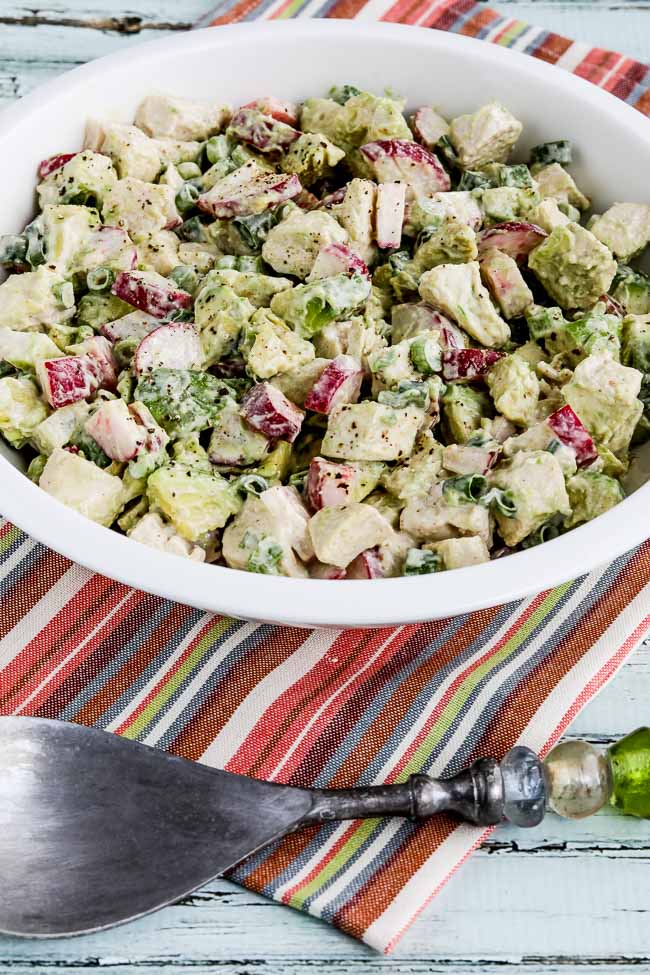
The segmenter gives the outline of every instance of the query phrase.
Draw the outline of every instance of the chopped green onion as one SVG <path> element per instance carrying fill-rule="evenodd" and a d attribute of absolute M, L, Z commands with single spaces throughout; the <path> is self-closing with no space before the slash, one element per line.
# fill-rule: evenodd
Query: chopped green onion
<path fill-rule="evenodd" d="M 235 480 L 234 485 L 235 489 L 241 494 L 259 496 L 269 488 L 269 483 L 266 478 L 258 474 L 247 474 L 239 477 Z"/>
<path fill-rule="evenodd" d="M 18 235 L 9 234 L 0 236 L 0 266 L 8 266 L 24 264 L 27 260 L 27 239 L 24 234 Z"/>
<path fill-rule="evenodd" d="M 27 242 L 26 259 L 32 268 L 34 268 L 44 263 L 46 259 L 46 251 L 41 217 L 38 217 L 26 226 L 24 233 Z"/>
<path fill-rule="evenodd" d="M 437 341 L 431 336 L 425 333 L 416 338 L 410 348 L 410 357 L 414 367 L 420 372 L 426 375 L 430 375 L 440 371 L 442 367 L 440 346 Z"/>
<path fill-rule="evenodd" d="M 335 101 L 340 105 L 345 105 L 349 99 L 362 93 L 355 85 L 345 84 L 339 87 L 333 86 L 328 93 L 328 97 Z"/>
<path fill-rule="evenodd" d="M 177 193 L 175 198 L 175 202 L 178 212 L 182 214 L 194 208 L 200 195 L 199 189 L 191 182 L 186 182 Z"/>
<path fill-rule="evenodd" d="M 199 178 L 202 176 L 201 170 L 197 163 L 190 161 L 178 163 L 176 168 L 183 180 L 189 180 Z"/>
<path fill-rule="evenodd" d="M 493 487 L 480 497 L 479 503 L 486 507 L 493 507 L 502 515 L 508 519 L 516 516 L 518 508 L 514 497 L 510 491 L 501 489 L 497 487 Z"/>
<path fill-rule="evenodd" d="M 181 240 L 189 242 L 205 242 L 207 239 L 205 231 L 205 225 L 199 216 L 194 216 L 184 221 L 183 224 L 175 231 Z"/>
<path fill-rule="evenodd" d="M 572 161 L 572 150 L 571 143 L 567 140 L 558 140 L 541 144 L 536 146 L 531 149 L 530 158 L 530 165 L 537 164 L 544 166 L 554 163 L 558 163 L 563 166 L 570 165 Z"/>
<path fill-rule="evenodd" d="M 464 502 L 473 503 L 478 503 L 482 498 L 486 491 L 488 482 L 486 477 L 481 474 L 469 474 L 446 479 L 442 483 L 443 495 L 454 495 L 460 497 Z"/>
<path fill-rule="evenodd" d="M 208 139 L 205 144 L 205 155 L 207 160 L 210 164 L 214 164 L 220 161 L 225 160 L 230 156 L 233 147 L 229 139 L 224 135 L 217 135 Z"/>
<path fill-rule="evenodd" d="M 70 281 L 66 281 L 53 286 L 52 291 L 59 304 L 66 308 L 73 308 L 75 304 L 74 287 Z"/>
<path fill-rule="evenodd" d="M 462 174 L 458 184 L 458 191 L 467 191 L 477 189 L 485 189 L 494 187 L 494 181 L 487 175 L 479 171 L 466 170 Z"/>
<path fill-rule="evenodd" d="M 115 280 L 115 275 L 111 268 L 100 266 L 88 272 L 86 279 L 86 283 L 89 290 L 95 292 L 105 292 L 110 290 Z"/>
<path fill-rule="evenodd" d="M 403 566 L 402 573 L 405 576 L 428 574 L 440 571 L 442 568 L 442 560 L 439 553 L 415 548 L 410 548 L 407 553 Z"/>
<path fill-rule="evenodd" d="M 304 488 L 309 472 L 307 468 L 296 472 L 289 477 L 288 484 L 296 488 L 297 492 L 302 492 Z"/>
<path fill-rule="evenodd" d="M 538 545 L 558 537 L 561 533 L 563 521 L 561 517 L 556 516 L 545 523 L 536 531 L 527 536 L 522 542 L 522 548 L 527 549 Z"/>
<path fill-rule="evenodd" d="M 199 287 L 200 281 L 199 276 L 193 267 L 186 265 L 178 265 L 170 272 L 169 277 L 180 289 L 185 291 L 190 294 L 194 295 Z"/>

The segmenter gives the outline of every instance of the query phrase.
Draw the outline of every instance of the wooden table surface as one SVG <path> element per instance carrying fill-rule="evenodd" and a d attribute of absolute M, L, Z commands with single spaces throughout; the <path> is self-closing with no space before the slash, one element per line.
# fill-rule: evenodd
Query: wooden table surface
<path fill-rule="evenodd" d="M 35 942 L 0 939 L 0 974 L 23 975 L 56 972 L 75 975 L 97 968 L 107 975 L 291 975 L 370 975 L 387 970 L 400 975 L 479 972 L 494 975 L 568 975 L 579 972 L 599 973 L 650 972 L 650 824 L 605 813 L 583 823 L 567 823 L 551 817 L 541 827 L 525 832 L 499 828 L 419 919 L 391 958 L 383 958 L 322 923 L 219 880 L 173 908 L 114 931 L 71 940 Z M 76 65 L 115 50 L 184 29 L 211 6 L 206 0 L 135 0 L 127 7 L 122 0 L 55 0 L 36 8 L 33 0 L 0 0 L 0 106 L 26 93 L 39 84 Z M 541 26 L 650 61 L 650 0 L 500 0 L 499 8 Z M 646 644 L 572 726 L 570 735 L 605 743 L 650 720 L 650 644 Z"/>

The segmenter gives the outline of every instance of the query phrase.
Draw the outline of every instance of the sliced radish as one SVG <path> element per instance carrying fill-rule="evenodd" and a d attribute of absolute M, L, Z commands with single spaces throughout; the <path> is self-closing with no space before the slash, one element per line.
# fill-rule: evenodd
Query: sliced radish
<path fill-rule="evenodd" d="M 504 354 L 493 350 L 473 349 L 448 349 L 442 353 L 442 375 L 445 380 L 450 381 L 460 380 L 471 381 L 482 379 L 490 369 Z"/>
<path fill-rule="evenodd" d="M 71 153 L 63 153 L 54 155 L 41 161 L 38 168 L 38 175 L 40 179 L 45 179 L 47 176 L 61 168 L 70 160 L 79 153 L 73 152 Z"/>
<path fill-rule="evenodd" d="M 346 569 L 318 562 L 309 566 L 309 573 L 311 578 L 327 580 L 340 580 L 346 578 Z"/>
<path fill-rule="evenodd" d="M 495 225 L 480 233 L 478 239 L 479 252 L 494 248 L 507 254 L 519 263 L 525 261 L 531 251 L 540 244 L 548 236 L 545 230 L 532 223 L 520 221 L 510 221 Z"/>
<path fill-rule="evenodd" d="M 344 404 L 357 402 L 360 394 L 364 373 L 363 369 L 358 361 L 349 355 L 340 355 L 330 361 L 312 387 L 305 400 L 305 407 L 315 412 L 328 415 L 337 407 Z"/>
<path fill-rule="evenodd" d="M 160 368 L 191 369 L 200 365 L 202 357 L 201 343 L 195 325 L 190 323 L 170 323 L 159 326 L 144 337 L 135 351 L 133 362 L 136 374 L 141 375 Z"/>
<path fill-rule="evenodd" d="M 299 117 L 299 108 L 295 103 L 279 99 L 273 96 L 266 96 L 254 100 L 242 106 L 243 109 L 255 109 L 260 112 L 288 125 L 293 126 L 297 124 Z"/>
<path fill-rule="evenodd" d="M 177 288 L 168 280 L 155 272 L 139 271 L 125 271 L 120 273 L 113 284 L 112 291 L 117 297 L 138 309 L 160 319 L 179 309 L 185 309 L 192 306 L 192 296 L 188 293 Z"/>
<path fill-rule="evenodd" d="M 90 338 L 75 346 L 74 351 L 87 355 L 93 360 L 98 377 L 99 387 L 106 389 L 114 389 L 117 382 L 117 365 L 114 358 L 111 343 L 102 335 Z"/>
<path fill-rule="evenodd" d="M 260 383 L 251 388 L 242 401 L 241 407 L 242 415 L 250 426 L 262 433 L 271 440 L 280 439 L 292 443 L 298 435 L 305 415 L 304 411 L 295 406 L 278 388 L 268 383 Z"/>
<path fill-rule="evenodd" d="M 93 358 L 87 354 L 77 356 L 65 356 L 48 360 L 42 360 L 37 364 L 36 372 L 46 400 L 54 410 L 88 398 L 100 387 L 100 372 Z"/>
<path fill-rule="evenodd" d="M 397 181 L 404 182 L 428 195 L 441 191 L 448 191 L 451 186 L 450 178 L 437 157 L 427 149 L 415 142 L 404 140 L 379 140 L 362 146 L 360 151 L 372 168 L 377 182 L 390 182 Z"/>
<path fill-rule="evenodd" d="M 347 192 L 347 185 L 346 185 L 325 196 L 320 202 L 320 207 L 323 208 L 328 209 L 343 202 Z"/>
<path fill-rule="evenodd" d="M 406 195 L 406 187 L 404 183 L 392 182 L 379 183 L 377 192 L 375 217 L 376 225 L 375 235 L 378 246 L 383 249 L 394 249 L 400 246 L 404 219 Z"/>
<path fill-rule="evenodd" d="M 85 430 L 111 459 L 120 462 L 127 462 L 135 458 L 145 446 L 147 434 L 145 428 L 139 425 L 129 411 L 127 404 L 121 398 L 102 403 L 86 423 Z"/>
<path fill-rule="evenodd" d="M 262 153 L 281 151 L 285 149 L 299 138 L 300 132 L 291 126 L 277 120 L 272 116 L 255 109 L 247 108 L 242 108 L 232 117 L 228 131 L 238 139 L 252 146 Z"/>
<path fill-rule="evenodd" d="M 359 274 L 369 277 L 369 270 L 365 262 L 346 245 L 341 243 L 332 243 L 326 245 L 319 250 L 311 271 L 308 277 L 308 281 L 319 280 L 343 273 L 348 274 Z"/>
<path fill-rule="evenodd" d="M 346 578 L 359 580 L 383 578 L 385 574 L 380 556 L 379 549 L 376 547 L 361 552 L 347 567 L 346 572 Z"/>
<path fill-rule="evenodd" d="M 135 311 L 115 320 L 104 324 L 100 328 L 101 334 L 113 343 L 125 339 L 135 339 L 140 341 L 151 331 L 160 325 L 159 319 L 140 311 Z"/>
<path fill-rule="evenodd" d="M 357 471 L 353 466 L 329 461 L 319 457 L 314 457 L 310 464 L 305 490 L 308 501 L 314 510 L 319 510 L 324 507 L 344 505 L 350 502 L 350 492 L 357 476 Z"/>
<path fill-rule="evenodd" d="M 147 451 L 151 452 L 155 452 L 167 445 L 169 441 L 169 437 L 162 427 L 160 427 L 146 405 L 141 402 L 136 402 L 129 404 L 129 411 L 139 425 L 145 429 L 146 433 L 146 441 L 145 446 Z"/>
<path fill-rule="evenodd" d="M 594 442 L 578 416 L 568 404 L 550 415 L 546 421 L 558 439 L 566 446 L 571 448 L 575 453 L 577 467 L 583 467 L 597 459 L 598 455 Z"/>
<path fill-rule="evenodd" d="M 613 315 L 620 318 L 624 318 L 626 314 L 625 310 L 621 304 L 609 294 L 604 294 L 597 300 L 605 306 L 605 313 Z"/>
<path fill-rule="evenodd" d="M 224 219 L 261 213 L 297 196 L 303 190 L 300 181 L 296 175 L 268 173 L 252 160 L 215 183 L 209 191 L 199 197 L 197 204 L 199 208 L 217 218 Z"/>
<path fill-rule="evenodd" d="M 447 134 L 449 130 L 449 126 L 445 119 L 436 112 L 432 107 L 425 106 L 418 109 L 414 114 L 412 121 L 412 126 L 417 140 L 429 149 L 433 149 L 439 141 L 441 137 Z"/>

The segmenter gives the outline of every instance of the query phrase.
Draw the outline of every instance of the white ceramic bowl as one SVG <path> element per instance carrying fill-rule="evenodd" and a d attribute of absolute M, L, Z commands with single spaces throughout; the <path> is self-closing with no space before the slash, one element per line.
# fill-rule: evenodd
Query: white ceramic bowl
<path fill-rule="evenodd" d="M 449 116 L 472 110 L 491 98 L 503 101 L 525 125 L 520 151 L 549 139 L 569 137 L 577 149 L 575 169 L 578 183 L 593 197 L 596 209 L 620 199 L 650 202 L 647 178 L 650 167 L 650 125 L 639 113 L 583 80 L 524 55 L 464 37 L 421 28 L 332 20 L 246 24 L 183 34 L 106 57 L 65 74 L 6 110 L 0 117 L 0 233 L 18 232 L 33 214 L 35 172 L 39 159 L 80 146 L 85 120 L 90 116 L 130 120 L 141 97 L 158 90 L 190 97 L 219 98 L 238 105 L 264 93 L 296 99 L 323 93 L 333 84 L 348 82 L 376 92 L 388 88 L 407 95 L 410 107 L 435 103 Z M 348 583 L 269 577 L 195 563 L 159 553 L 86 520 L 54 500 L 25 478 L 18 454 L 0 446 L 0 511 L 32 536 L 75 561 L 128 584 L 174 600 L 226 614 L 302 626 L 374 626 L 434 619 L 501 603 L 574 578 L 641 542 L 648 533 L 649 485 L 644 485 L 609 513 L 547 544 L 488 564 L 428 576 Z"/>

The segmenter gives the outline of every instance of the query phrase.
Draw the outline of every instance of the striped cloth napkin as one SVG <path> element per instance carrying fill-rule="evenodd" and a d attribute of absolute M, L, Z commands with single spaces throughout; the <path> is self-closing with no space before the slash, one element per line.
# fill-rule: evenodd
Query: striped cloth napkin
<path fill-rule="evenodd" d="M 301 786 L 333 787 L 405 780 L 411 773 L 454 774 L 479 755 L 501 756 L 518 740 L 545 754 L 580 710 L 612 676 L 650 628 L 650 542 L 592 574 L 534 597 L 453 619 L 383 630 L 309 631 L 245 622 L 214 616 L 137 591 L 79 567 L 33 541 L 9 523 L 0 521 L 0 712 L 57 718 L 96 726 L 217 767 Z M 424 824 L 398 820 L 332 824 L 292 836 L 254 856 L 231 873 L 233 881 L 323 919 L 388 953 L 410 924 L 487 833 L 440 816 Z M 617 54 L 590 48 L 508 18 L 468 0 L 396 0 L 324 0 L 225 0 L 201 25 L 262 17 L 320 16 L 377 18 L 457 31 L 525 51 L 587 77 L 650 114 L 647 67 Z"/>

